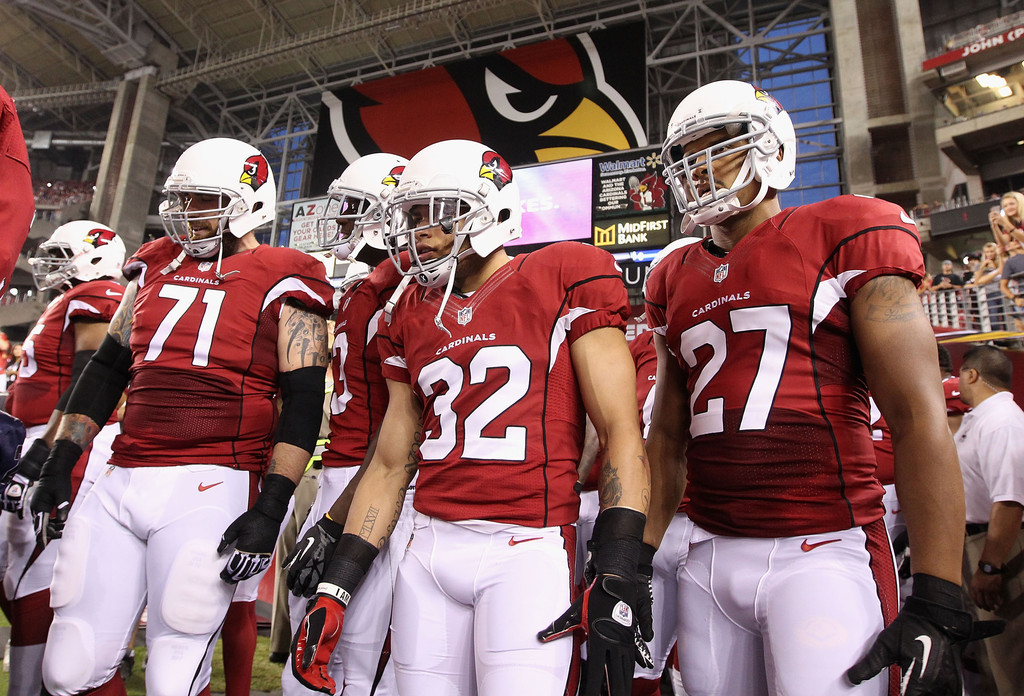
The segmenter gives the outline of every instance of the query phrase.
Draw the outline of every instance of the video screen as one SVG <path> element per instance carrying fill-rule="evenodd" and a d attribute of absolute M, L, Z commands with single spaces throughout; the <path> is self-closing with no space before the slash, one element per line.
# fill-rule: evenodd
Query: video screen
<path fill-rule="evenodd" d="M 551 163 L 515 169 L 514 174 L 519 185 L 523 215 L 523 236 L 507 245 L 534 245 L 566 240 L 592 240 L 592 164 L 589 158 Z"/>

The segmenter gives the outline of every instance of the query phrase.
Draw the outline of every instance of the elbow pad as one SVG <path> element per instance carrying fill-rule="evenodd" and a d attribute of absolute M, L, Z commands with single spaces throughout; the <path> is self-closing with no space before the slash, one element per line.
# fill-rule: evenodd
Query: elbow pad
<path fill-rule="evenodd" d="M 285 442 L 310 453 L 314 451 L 319 434 L 323 411 L 324 390 L 326 367 L 309 366 L 279 374 L 279 381 L 282 400 L 282 407 L 276 431 L 275 442 Z"/>
<path fill-rule="evenodd" d="M 85 415 L 101 427 L 106 423 L 116 406 L 130 379 L 130 370 L 132 362 L 131 350 L 117 342 L 112 336 L 108 335 L 89 361 L 78 380 L 67 402 L 65 413 Z"/>

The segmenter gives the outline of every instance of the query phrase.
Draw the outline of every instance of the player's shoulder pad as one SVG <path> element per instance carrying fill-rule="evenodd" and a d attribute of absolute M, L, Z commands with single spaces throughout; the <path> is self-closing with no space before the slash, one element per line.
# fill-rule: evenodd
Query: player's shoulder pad
<path fill-rule="evenodd" d="M 325 264 L 311 254 L 289 247 L 273 247 L 265 245 L 261 245 L 260 261 L 275 275 L 288 276 L 293 275 L 327 280 L 327 272 Z"/>
<path fill-rule="evenodd" d="M 866 229 L 884 227 L 905 229 L 917 237 L 916 223 L 904 209 L 895 204 L 878 198 L 856 194 L 847 194 L 823 201 L 800 206 L 792 216 L 784 217 L 782 222 L 783 230 L 789 224 L 799 221 L 801 225 L 816 223 L 826 230 L 836 230 L 846 234 Z"/>
<path fill-rule="evenodd" d="M 145 243 L 133 254 L 128 258 L 122 270 L 123 275 L 129 280 L 135 279 L 143 268 L 153 268 L 162 269 L 181 254 L 182 248 L 171 239 L 165 236 Z"/>
<path fill-rule="evenodd" d="M 603 249 L 587 244 L 571 241 L 563 241 L 554 243 L 527 254 L 520 267 L 524 270 L 531 269 L 558 269 L 563 278 L 577 277 L 581 279 L 601 275 L 621 275 L 621 270 L 610 253 Z"/>

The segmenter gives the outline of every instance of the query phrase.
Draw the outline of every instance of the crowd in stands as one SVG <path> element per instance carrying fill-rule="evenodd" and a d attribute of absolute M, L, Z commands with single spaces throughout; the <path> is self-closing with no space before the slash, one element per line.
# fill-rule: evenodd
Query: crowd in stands
<path fill-rule="evenodd" d="M 974 291 L 961 294 L 961 299 L 967 314 L 983 315 L 991 320 L 991 326 L 985 328 L 1024 331 L 1024 194 L 1011 190 L 998 199 L 994 198 L 989 214 L 989 223 L 993 241 L 986 243 L 980 250 L 967 254 L 963 271 L 957 271 L 952 260 L 943 260 L 941 273 L 934 275 L 927 274 L 919 287 L 919 292 L 928 298 L 937 297 L 941 300 L 949 293 L 963 290 Z"/>
<path fill-rule="evenodd" d="M 95 186 L 93 182 L 60 180 L 34 184 L 34 195 L 36 206 L 61 207 L 67 205 L 84 202 L 91 200 L 94 194 Z"/>

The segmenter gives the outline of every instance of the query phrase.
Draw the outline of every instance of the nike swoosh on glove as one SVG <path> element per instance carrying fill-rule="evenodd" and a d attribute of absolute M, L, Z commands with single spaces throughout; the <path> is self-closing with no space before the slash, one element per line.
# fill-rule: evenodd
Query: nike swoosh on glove
<path fill-rule="evenodd" d="M 974 622 L 969 613 L 962 610 L 959 586 L 932 576 L 914 574 L 914 592 L 892 623 L 881 632 L 866 655 L 847 671 L 847 678 L 855 685 L 871 678 L 890 665 L 898 664 L 901 670 L 900 696 L 961 696 L 963 689 L 961 654 L 964 643 L 1000 634 L 1005 626 L 1001 621 Z"/>
<path fill-rule="evenodd" d="M 319 593 L 311 601 L 306 615 L 302 620 L 292 644 L 290 661 L 293 675 L 299 682 L 309 689 L 333 695 L 336 684 L 328 673 L 328 665 L 341 633 L 346 604 L 333 594 Z"/>
<path fill-rule="evenodd" d="M 287 586 L 295 596 L 312 597 L 323 576 L 326 564 L 333 554 L 338 541 L 344 530 L 343 525 L 331 519 L 325 515 L 296 542 L 295 546 L 283 562 L 283 568 L 287 570 Z"/>
<path fill-rule="evenodd" d="M 296 486 L 294 482 L 279 474 L 269 474 L 263 482 L 263 486 L 252 507 L 243 513 L 230 524 L 223 534 L 217 549 L 219 555 L 230 546 L 235 546 L 220 576 L 223 581 L 232 584 L 254 577 L 268 568 L 280 531 L 282 521 L 287 513 L 288 502 Z"/>
<path fill-rule="evenodd" d="M 654 666 L 649 652 L 640 635 L 631 604 L 636 602 L 636 586 L 634 582 L 617 576 L 599 574 L 590 585 L 559 618 L 538 634 L 539 639 L 546 644 L 580 629 L 587 638 L 588 653 L 585 696 L 598 696 L 601 692 L 601 686 L 607 677 L 609 696 L 629 696 L 634 669 L 634 661 L 649 668 Z"/>

